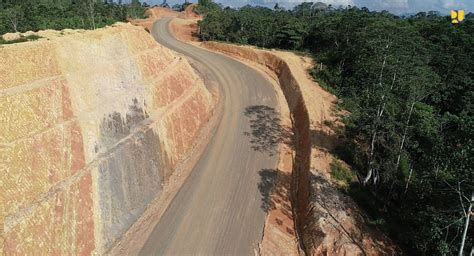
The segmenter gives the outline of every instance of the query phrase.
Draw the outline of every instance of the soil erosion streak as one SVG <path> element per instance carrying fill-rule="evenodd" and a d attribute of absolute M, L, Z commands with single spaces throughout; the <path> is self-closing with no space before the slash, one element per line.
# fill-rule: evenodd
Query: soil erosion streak
<path fill-rule="evenodd" d="M 259 73 L 246 65 L 222 55 L 210 52 L 176 40 L 169 31 L 170 18 L 164 18 L 154 24 L 152 34 L 159 43 L 169 48 L 192 58 L 202 65 L 210 72 L 211 79 L 217 82 L 220 93 L 220 106 L 222 115 L 213 137 L 191 174 L 175 197 L 146 242 L 140 253 L 144 255 L 197 255 L 252 255 L 262 236 L 265 214 L 265 209 L 262 205 L 262 195 L 258 186 L 262 182 L 259 174 L 261 170 L 276 169 L 278 162 L 278 154 L 271 147 L 277 147 L 271 128 L 266 130 L 267 125 L 255 125 L 255 120 L 249 118 L 248 109 L 255 110 L 255 116 L 271 123 L 279 121 L 277 117 L 269 121 L 265 114 L 266 109 L 279 109 L 273 86 Z"/>

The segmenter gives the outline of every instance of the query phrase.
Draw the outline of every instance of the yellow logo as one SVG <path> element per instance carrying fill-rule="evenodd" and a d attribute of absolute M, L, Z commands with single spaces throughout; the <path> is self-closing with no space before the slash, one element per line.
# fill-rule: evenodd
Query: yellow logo
<path fill-rule="evenodd" d="M 451 10 L 451 16 L 452 22 L 453 24 L 457 24 L 463 21 L 464 19 L 464 10 Z"/>

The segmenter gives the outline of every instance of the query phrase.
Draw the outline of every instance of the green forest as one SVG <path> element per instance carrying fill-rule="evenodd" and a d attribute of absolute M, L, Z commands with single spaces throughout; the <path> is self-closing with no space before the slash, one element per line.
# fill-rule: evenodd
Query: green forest
<path fill-rule="evenodd" d="M 434 12 L 424 12 L 408 17 L 398 17 L 385 11 L 375 12 L 356 7 L 336 8 L 320 3 L 303 3 L 288 11 L 276 5 L 273 9 L 247 6 L 238 9 L 224 8 L 207 0 L 199 9 L 206 16 L 199 24 L 201 39 L 253 45 L 260 47 L 292 50 L 312 55 L 317 63 L 309 72 L 320 84 L 339 97 L 338 107 L 350 114 L 341 116 L 344 126 L 339 135 L 343 143 L 334 153 L 352 167 L 358 178 L 347 191 L 366 212 L 376 227 L 386 232 L 409 255 L 457 255 L 463 243 L 467 255 L 474 244 L 474 223 L 466 230 L 474 188 L 474 15 L 469 13 L 461 24 L 451 24 L 450 17 Z"/>
<path fill-rule="evenodd" d="M 143 18 L 145 14 L 145 7 L 137 0 L 133 0 L 128 4 L 122 4 L 122 1 L 100 0 L 0 0 L 0 35 L 10 32 L 18 32 L 35 31 L 49 29 L 59 30 L 67 28 L 74 29 L 94 29 L 110 25 L 118 21 L 127 21 L 128 18 Z"/>

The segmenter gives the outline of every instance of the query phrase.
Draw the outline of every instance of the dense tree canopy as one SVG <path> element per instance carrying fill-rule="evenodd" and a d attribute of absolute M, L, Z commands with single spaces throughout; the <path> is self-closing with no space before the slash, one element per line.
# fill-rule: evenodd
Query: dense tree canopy
<path fill-rule="evenodd" d="M 109 0 L 24 0 L 20 1 L 14 0 L 0 0 L 0 35 L 9 32 L 18 32 L 35 31 L 47 29 L 54 29 L 58 30 L 66 28 L 73 28 L 92 29 L 112 24 L 118 21 L 125 21 L 129 18 L 139 18 L 144 17 L 144 9 L 138 0 L 134 0 L 129 4 L 125 5 Z"/>
<path fill-rule="evenodd" d="M 218 11 L 218 10 L 222 9 L 222 5 L 221 4 L 217 4 L 210 0 L 198 0 L 198 5 L 194 10 L 196 13 L 201 14 Z M 184 6 L 183 10 L 184 10 L 186 6 L 182 5 Z"/>
<path fill-rule="evenodd" d="M 311 72 L 314 78 L 340 98 L 340 105 L 350 113 L 342 117 L 345 127 L 341 135 L 345 143 L 335 152 L 358 173 L 359 183 L 353 184 L 348 192 L 365 208 L 371 217 L 385 224 L 381 226 L 410 254 L 431 255 L 457 254 L 462 240 L 468 206 L 474 186 L 474 18 L 471 13 L 462 24 L 452 25 L 449 17 L 441 16 L 435 12 L 421 13 L 411 17 L 400 18 L 387 12 L 371 12 L 365 8 L 350 7 L 342 9 L 336 9 L 321 3 L 303 3 L 288 11 L 277 6 L 273 9 L 246 6 L 239 9 L 223 8 L 206 13 L 204 20 L 199 23 L 201 40 L 216 40 L 267 47 L 304 51 L 313 55 L 318 63 Z M 465 251 L 469 250 L 474 243 L 474 223 L 466 234 Z"/>

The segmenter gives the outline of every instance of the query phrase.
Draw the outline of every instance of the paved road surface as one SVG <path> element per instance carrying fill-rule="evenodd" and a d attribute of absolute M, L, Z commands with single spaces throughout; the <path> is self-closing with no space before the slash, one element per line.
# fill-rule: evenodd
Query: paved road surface
<path fill-rule="evenodd" d="M 142 255 L 253 255 L 262 235 L 265 214 L 261 207 L 263 199 L 258 187 L 260 180 L 259 171 L 263 169 L 274 169 L 277 165 L 278 157 L 252 150 L 251 138 L 244 132 L 251 132 L 249 119 L 244 113 L 248 106 L 263 105 L 278 109 L 276 97 L 271 84 L 256 71 L 232 59 L 178 41 L 171 34 L 168 28 L 169 18 L 158 20 L 154 25 L 152 34 L 159 43 L 171 49 L 184 54 L 196 60 L 210 71 L 213 79 L 218 82 L 221 95 L 220 105 L 224 110 L 214 136 L 197 164 L 151 234 L 140 253 Z"/>

